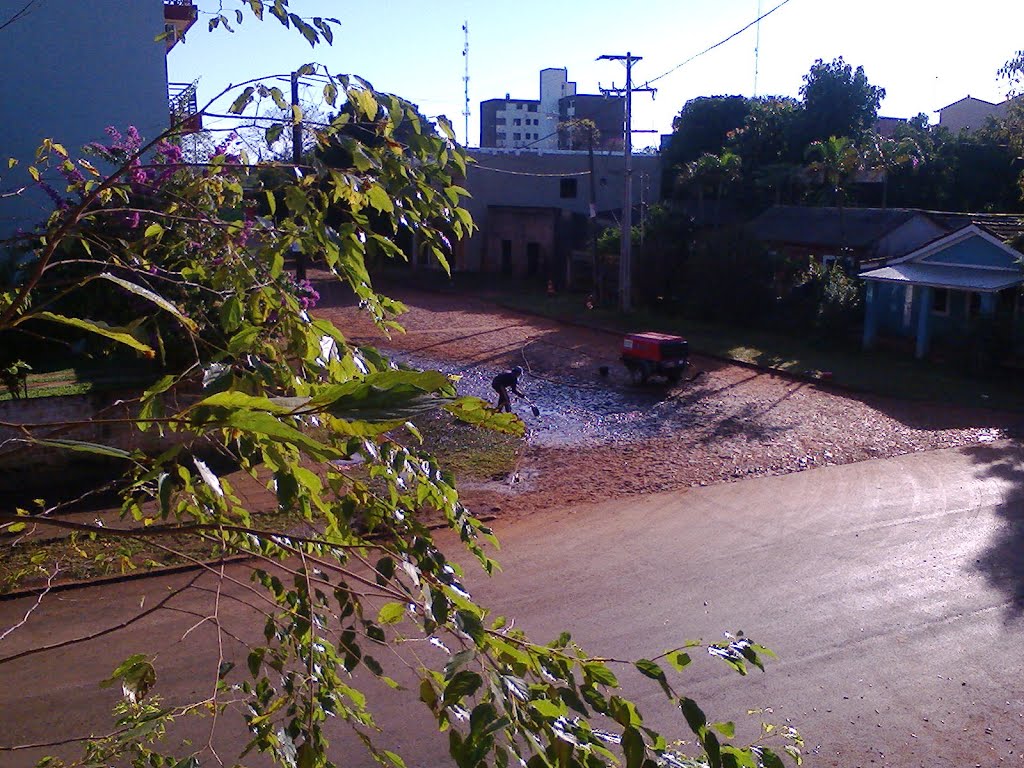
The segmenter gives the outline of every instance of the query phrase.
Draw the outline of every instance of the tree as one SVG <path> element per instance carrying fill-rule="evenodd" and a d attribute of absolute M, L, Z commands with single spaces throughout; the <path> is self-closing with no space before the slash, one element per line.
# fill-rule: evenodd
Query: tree
<path fill-rule="evenodd" d="M 781 163 L 798 162 L 802 160 L 803 147 L 800 143 L 799 129 L 803 106 L 796 100 L 788 97 L 758 97 L 750 101 L 748 113 L 741 126 L 729 135 L 727 145 L 732 151 L 744 158 L 746 168 L 754 174 L 763 166 Z"/>
<path fill-rule="evenodd" d="M 852 138 L 856 142 L 871 128 L 876 118 L 880 104 L 885 95 L 885 89 L 871 85 L 862 67 L 858 66 L 855 70 L 840 57 L 827 64 L 818 58 L 804 78 L 800 91 L 804 106 L 804 127 L 806 143 L 817 141 L 827 141 L 831 136 Z"/>
<path fill-rule="evenodd" d="M 82 765 L 189 766 L 221 759 L 203 745 L 171 747 L 159 740 L 166 726 L 198 710 L 242 718 L 256 752 L 277 765 L 322 768 L 333 765 L 327 722 L 347 723 L 381 764 L 402 767 L 402 759 L 373 742 L 374 714 L 356 685 L 370 678 L 394 687 L 388 652 L 402 635 L 433 642 L 445 663 L 417 668 L 418 685 L 412 692 L 447 733 L 455 765 L 599 766 L 623 760 L 629 768 L 657 764 L 778 766 L 770 738 L 797 756 L 799 739 L 792 730 L 764 731 L 752 745 L 734 746 L 732 723 L 712 723 L 677 684 L 698 644 L 685 644 L 631 663 L 590 656 L 564 634 L 547 645 L 536 644 L 502 618 L 493 618 L 466 592 L 460 570 L 436 544 L 424 516 L 430 510 L 452 529 L 486 572 L 496 567 L 484 548 L 493 534 L 460 503 L 453 477 L 417 446 L 417 418 L 439 410 L 471 423 L 517 432 L 523 424 L 460 395 L 449 376 L 395 365 L 377 350 L 355 346 L 338 327 L 312 313 L 313 294 L 284 274 L 284 256 L 294 243 L 320 259 L 382 329 L 394 329 L 401 305 L 375 291 L 366 263 L 376 253 L 402 258 L 393 238 L 401 226 L 409 226 L 444 264 L 452 240 L 473 231 L 456 179 L 465 174 L 467 157 L 443 118 L 436 134 L 422 123 L 414 106 L 350 76 L 325 75 L 324 98 L 341 112 L 322 132 L 326 142 L 354 123 L 370 133 L 346 138 L 353 165 L 343 171 L 312 158 L 290 172 L 275 195 L 253 185 L 258 169 L 223 145 L 204 167 L 183 163 L 173 130 L 147 141 L 133 131 L 112 131 L 108 145 L 97 147 L 110 173 L 47 138 L 25 176 L 37 180 L 50 167 L 66 178 L 49 220 L 17 241 L 19 268 L 0 289 L 0 345 L 24 331 L 47 337 L 54 328 L 161 364 L 151 384 L 132 401 L 132 413 L 103 419 L 104 426 L 173 433 L 180 439 L 156 457 L 75 436 L 73 424 L 25 424 L 0 449 L 8 454 L 25 444 L 111 459 L 122 471 L 90 492 L 117 491 L 123 518 L 119 525 L 69 522 L 53 517 L 68 501 L 55 496 L 41 501 L 40 510 L 0 511 L 0 530 L 14 535 L 34 526 L 70 530 L 81 540 L 148 541 L 155 551 L 182 555 L 185 541 L 213 556 L 251 555 L 255 615 L 266 641 L 251 646 L 245 670 L 216 663 L 209 697 L 173 708 L 159 698 L 159 664 L 142 649 L 111 672 L 126 694 L 113 736 L 87 741 Z M 648 724 L 619 687 L 616 668 L 632 670 L 658 688 L 692 731 L 695 745 L 688 757 Z M 302 525 L 283 529 L 247 503 L 225 471 L 225 462 L 273 492 L 279 510 Z M 761 664 L 767 650 L 741 636 L 710 646 L 711 654 L 739 673 Z M 329 37 L 332 20 L 303 21 L 278 0 L 267 10 L 314 43 Z M 242 116 L 259 95 L 282 96 L 262 80 L 239 85 L 230 112 Z M 100 286 L 136 303 L 132 319 L 92 292 Z M 268 220 L 250 215 L 255 195 L 271 209 Z M 327 217 L 340 204 L 348 215 L 332 228 Z M 177 356 L 161 355 L 173 335 Z M 264 5 L 245 5 L 258 17 Z"/>
<path fill-rule="evenodd" d="M 714 191 L 716 203 L 715 212 L 715 221 L 717 225 L 720 212 L 720 205 L 726 186 L 737 181 L 740 177 L 742 166 L 742 159 L 732 152 L 726 151 L 719 155 L 705 153 L 696 160 L 686 164 L 679 175 L 679 182 L 684 186 L 691 185 L 696 189 L 701 219 L 704 219 L 704 192 L 706 188 Z"/>
<path fill-rule="evenodd" d="M 846 199 L 847 187 L 862 168 L 862 154 L 849 138 L 832 136 L 826 141 L 816 141 L 811 143 L 805 152 L 808 162 L 808 170 L 825 192 L 831 195 L 833 204 L 842 209 Z"/>
<path fill-rule="evenodd" d="M 666 168 L 679 168 L 705 154 L 720 154 L 730 133 L 742 127 L 750 109 L 749 101 L 741 96 L 697 97 L 687 102 L 673 121 L 673 131 L 664 162 Z"/>
<path fill-rule="evenodd" d="M 875 136 L 873 141 L 867 148 L 866 167 L 882 172 L 882 207 L 887 208 L 889 180 L 892 174 L 907 166 L 915 168 L 920 164 L 922 157 L 922 151 L 918 144 L 912 139 L 908 137 L 899 139 Z"/>

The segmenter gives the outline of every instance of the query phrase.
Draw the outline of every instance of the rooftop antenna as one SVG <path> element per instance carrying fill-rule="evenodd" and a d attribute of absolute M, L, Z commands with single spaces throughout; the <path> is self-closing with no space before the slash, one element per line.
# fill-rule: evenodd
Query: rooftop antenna
<path fill-rule="evenodd" d="M 756 99 L 758 93 L 759 60 L 762 2 L 758 0 L 757 5 L 757 16 L 755 50 L 753 95 Z"/>
<path fill-rule="evenodd" d="M 464 122 L 464 146 L 469 146 L 469 120 L 470 114 L 469 77 L 469 31 L 468 20 L 465 20 L 462 28 L 464 35 L 464 46 L 463 50 L 464 64 L 464 108 L 463 112 Z"/>

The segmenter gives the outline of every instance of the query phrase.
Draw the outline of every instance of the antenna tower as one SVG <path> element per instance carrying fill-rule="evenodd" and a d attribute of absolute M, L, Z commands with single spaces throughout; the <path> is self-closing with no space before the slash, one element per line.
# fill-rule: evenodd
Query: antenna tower
<path fill-rule="evenodd" d="M 761 17 L 761 9 L 762 7 L 761 0 L 758 0 L 757 7 L 757 15 L 755 51 L 754 73 L 753 96 L 757 98 L 758 92 L 759 61 L 760 45 Z"/>
<path fill-rule="evenodd" d="M 470 116 L 469 75 L 469 29 L 468 20 L 466 20 L 462 27 L 464 34 L 464 46 L 463 50 L 464 64 L 464 108 L 463 112 L 464 122 L 464 145 L 469 147 L 469 120 Z"/>

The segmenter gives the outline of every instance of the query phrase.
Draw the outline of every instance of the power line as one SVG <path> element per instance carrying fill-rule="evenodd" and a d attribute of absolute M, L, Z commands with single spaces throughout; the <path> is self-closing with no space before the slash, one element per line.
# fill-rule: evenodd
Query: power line
<path fill-rule="evenodd" d="M 469 166 L 472 169 L 484 170 L 499 173 L 518 176 L 525 176 L 543 178 L 557 178 L 587 176 L 590 175 L 590 171 L 558 173 L 536 173 L 515 171 L 480 165 L 476 162 Z"/>
<path fill-rule="evenodd" d="M 700 57 L 725 44 L 757 24 L 787 4 L 792 0 L 781 0 L 783 1 L 745 26 L 727 37 L 702 51 L 690 57 L 681 63 L 658 76 L 645 82 L 645 86 L 655 82 L 671 74 Z"/>

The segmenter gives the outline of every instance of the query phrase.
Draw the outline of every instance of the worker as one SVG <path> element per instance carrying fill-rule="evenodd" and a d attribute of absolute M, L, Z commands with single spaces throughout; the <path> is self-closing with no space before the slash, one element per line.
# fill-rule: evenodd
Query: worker
<path fill-rule="evenodd" d="M 509 394 L 509 390 L 520 398 L 524 398 L 523 393 L 518 390 L 518 379 L 522 375 L 523 371 L 521 367 L 517 366 L 509 370 L 496 376 L 492 381 L 492 386 L 498 394 L 497 411 L 511 412 L 512 408 Z"/>

